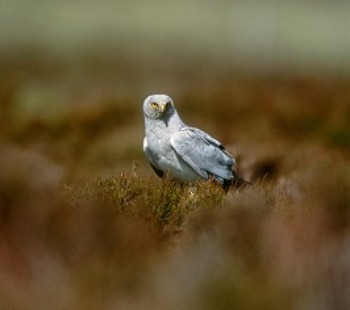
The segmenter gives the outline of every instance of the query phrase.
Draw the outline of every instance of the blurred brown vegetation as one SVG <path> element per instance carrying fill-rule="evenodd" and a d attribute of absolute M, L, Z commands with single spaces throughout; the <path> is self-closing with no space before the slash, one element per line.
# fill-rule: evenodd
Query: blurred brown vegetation
<path fill-rule="evenodd" d="M 0 309 L 182 309 L 349 309 L 350 266 L 350 80 L 340 77 L 289 76 L 283 75 L 245 76 L 229 70 L 206 70 L 194 64 L 186 69 L 172 65 L 162 77 L 162 65 L 152 68 L 135 66 L 107 59 L 101 60 L 88 59 L 84 65 L 73 65 L 34 57 L 25 59 L 7 55 L 1 62 L 0 89 L 0 140 Z M 150 93 L 163 91 L 172 96 L 185 122 L 204 129 L 223 142 L 229 151 L 237 157 L 241 174 L 255 183 L 253 187 L 239 190 L 233 189 L 226 195 L 214 184 L 207 182 L 186 185 L 155 179 L 142 154 L 143 124 L 141 105 L 143 98 Z M 146 77 L 150 74 L 161 87 L 155 90 Z"/>

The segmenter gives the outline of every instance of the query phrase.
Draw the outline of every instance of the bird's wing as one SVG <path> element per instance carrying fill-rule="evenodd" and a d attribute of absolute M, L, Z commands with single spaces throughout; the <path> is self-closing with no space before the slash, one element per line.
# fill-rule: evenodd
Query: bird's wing
<path fill-rule="evenodd" d="M 146 137 L 145 137 L 143 141 L 143 150 L 152 168 L 158 176 L 162 178 L 164 176 L 164 172 L 158 168 L 157 169 L 156 165 L 153 160 L 153 155 L 150 151 L 148 147 L 148 145 Z"/>
<path fill-rule="evenodd" d="M 181 129 L 172 135 L 170 141 L 172 146 L 178 155 L 200 175 L 204 178 L 208 178 L 208 174 L 225 180 L 229 180 L 233 178 L 232 169 L 236 168 L 235 160 L 232 157 L 225 149 L 220 142 L 210 136 L 206 133 L 196 128 L 186 126 Z"/>

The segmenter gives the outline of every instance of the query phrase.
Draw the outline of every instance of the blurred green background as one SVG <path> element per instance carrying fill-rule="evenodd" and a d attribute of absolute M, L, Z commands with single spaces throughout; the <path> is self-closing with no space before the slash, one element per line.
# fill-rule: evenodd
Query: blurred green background
<path fill-rule="evenodd" d="M 350 24 L 350 4 L 346 1 L 263 1 L 166 1 L 70 1 L 0 1 L 0 29 L 2 54 L 13 54 L 24 57 L 39 53 L 55 60 L 78 62 L 86 57 L 96 57 L 104 59 L 116 58 L 119 62 L 145 66 L 150 68 L 174 64 L 184 67 L 191 64 L 211 66 L 215 68 L 233 66 L 242 70 L 269 72 L 273 70 L 299 72 L 327 71 L 348 73 L 350 64 L 350 44 L 348 39 Z"/>

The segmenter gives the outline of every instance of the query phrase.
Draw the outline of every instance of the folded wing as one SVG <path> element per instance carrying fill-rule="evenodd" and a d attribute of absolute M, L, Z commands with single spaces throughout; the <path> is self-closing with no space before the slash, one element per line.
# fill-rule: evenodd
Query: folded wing
<path fill-rule="evenodd" d="M 233 177 L 233 173 L 236 169 L 236 164 L 234 159 L 225 149 L 221 143 L 204 132 L 196 128 L 190 127 L 184 127 L 173 134 L 170 141 L 173 148 L 182 159 L 184 161 L 201 176 L 206 179 L 211 175 L 222 182 L 226 180 L 231 180 Z"/>

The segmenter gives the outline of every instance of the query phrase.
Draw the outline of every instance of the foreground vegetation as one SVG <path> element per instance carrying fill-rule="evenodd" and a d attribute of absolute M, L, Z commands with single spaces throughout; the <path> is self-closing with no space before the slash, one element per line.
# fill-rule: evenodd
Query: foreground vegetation
<path fill-rule="evenodd" d="M 348 274 L 350 266 L 348 258 L 350 225 L 350 166 L 344 162 L 326 156 L 317 162 L 311 161 L 302 165 L 290 175 L 274 183 L 264 180 L 244 189 L 231 189 L 226 196 L 217 183 L 201 182 L 185 185 L 169 179 L 163 180 L 141 177 L 134 171 L 103 179 L 99 178 L 85 184 L 66 186 L 63 190 L 48 186 L 47 179 L 38 179 L 35 169 L 30 176 L 20 167 L 16 174 L 6 175 L 6 166 L 2 167 L 1 187 L 1 309 L 44 309 L 49 305 L 54 309 L 109 308 L 136 309 L 248 309 L 274 308 L 296 309 L 309 307 L 343 309 L 348 307 L 348 293 L 350 286 Z"/>

